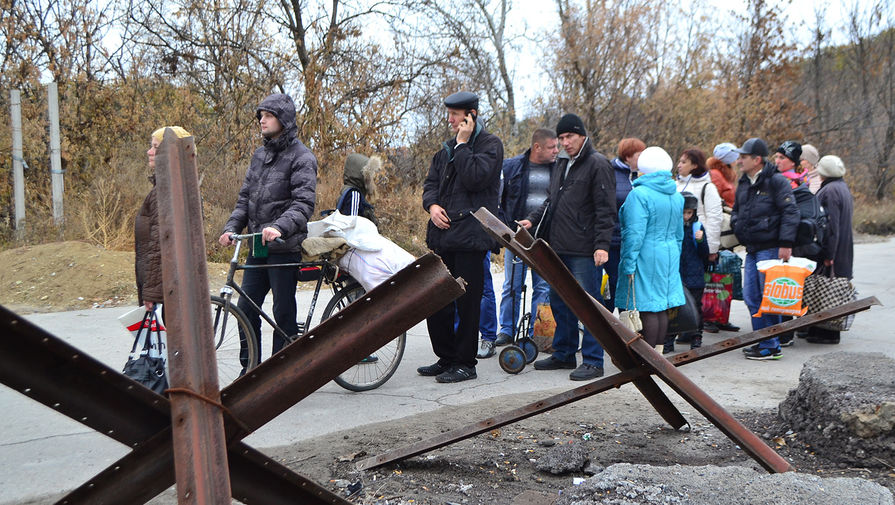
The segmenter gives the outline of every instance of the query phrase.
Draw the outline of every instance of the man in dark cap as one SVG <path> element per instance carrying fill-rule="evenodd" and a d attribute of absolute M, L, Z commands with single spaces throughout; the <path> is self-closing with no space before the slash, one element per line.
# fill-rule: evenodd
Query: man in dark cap
<path fill-rule="evenodd" d="M 617 216 L 614 174 L 608 159 L 593 148 L 581 119 L 573 114 L 566 114 L 559 121 L 555 132 L 564 151 L 559 154 L 551 174 L 548 196 L 545 202 L 519 223 L 526 228 L 534 228 L 536 237 L 545 239 L 556 252 L 584 289 L 597 300 L 601 300 L 596 279 L 602 278 L 602 265 L 606 263 Z M 569 376 L 571 380 L 590 380 L 603 375 L 603 350 L 596 338 L 585 328 L 581 342 L 582 364 L 577 366 L 576 354 L 579 341 L 578 320 L 551 286 L 549 298 L 556 324 L 553 343 L 554 352 L 550 357 L 534 362 L 535 370 L 573 369 Z"/>
<path fill-rule="evenodd" d="M 263 145 L 254 152 L 234 209 L 218 241 L 225 246 L 233 244 L 230 235 L 247 228 L 249 233 L 261 233 L 262 243 L 268 245 L 270 251 L 266 257 L 257 257 L 254 250 L 247 260 L 248 265 L 296 263 L 301 260 L 301 243 L 307 235 L 307 223 L 314 210 L 316 195 L 317 160 L 311 151 L 297 138 L 296 112 L 292 98 L 284 94 L 273 94 L 264 99 L 255 111 L 263 138 Z M 269 291 L 273 291 L 273 312 L 276 323 L 290 336 L 297 334 L 295 290 L 297 278 L 295 268 L 246 269 L 243 275 L 242 288 L 253 302 L 261 306 Z M 254 329 L 259 351 L 261 331 L 260 316 L 246 299 L 240 298 L 238 304 Z M 277 353 L 286 343 L 284 336 L 274 332 L 271 353 Z M 243 347 L 243 367 L 253 366 L 246 361 Z"/>
<path fill-rule="evenodd" d="M 751 314 L 756 314 L 761 304 L 764 285 L 764 275 L 757 270 L 756 262 L 779 258 L 785 260 L 790 259 L 800 218 L 800 214 L 788 179 L 779 173 L 775 164 L 767 161 L 768 151 L 766 143 L 760 138 L 748 139 L 738 151 L 737 165 L 742 175 L 738 183 L 734 205 L 731 216 L 731 226 L 739 242 L 746 247 L 747 253 L 744 266 L 743 283 L 743 293 L 744 301 Z M 776 360 L 783 356 L 777 336 L 743 349 L 747 359 L 760 360 Z M 751 318 L 753 330 L 758 330 L 781 322 L 781 315 L 766 315 Z"/>
<path fill-rule="evenodd" d="M 427 325 L 434 352 L 438 357 L 437 363 L 416 369 L 421 376 L 436 376 L 436 381 L 443 383 L 458 382 L 476 378 L 476 361 L 479 320 L 484 278 L 483 263 L 486 252 L 496 248 L 496 243 L 471 214 L 483 206 L 497 216 L 500 174 L 503 158 L 503 145 L 499 138 L 487 132 L 477 118 L 479 104 L 477 95 L 466 91 L 449 95 L 444 101 L 448 114 L 448 122 L 455 137 L 443 143 L 443 147 L 434 156 L 424 183 L 423 206 L 430 215 L 426 239 L 428 248 L 439 254 L 453 276 L 462 278 L 467 282 L 465 294 L 427 319 Z"/>

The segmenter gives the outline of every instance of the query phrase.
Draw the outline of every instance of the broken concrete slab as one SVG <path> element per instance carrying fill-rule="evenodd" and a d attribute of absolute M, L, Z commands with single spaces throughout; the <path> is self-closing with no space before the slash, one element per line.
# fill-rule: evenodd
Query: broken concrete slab
<path fill-rule="evenodd" d="M 606 470 L 578 485 L 564 489 L 555 505 L 716 505 L 720 503 L 727 505 L 781 504 L 796 505 L 829 505 L 854 504 L 893 505 L 893 495 L 888 489 L 868 480 L 853 478 L 823 478 L 795 472 L 769 474 L 744 466 L 677 466 L 662 467 L 621 463 L 609 466 Z"/>
<path fill-rule="evenodd" d="M 589 451 L 581 444 L 574 443 L 557 445 L 547 450 L 544 455 L 539 458 L 535 466 L 539 471 L 548 472 L 555 475 L 560 475 L 573 472 L 580 472 L 589 461 Z"/>
<path fill-rule="evenodd" d="M 868 467 L 892 466 L 895 462 L 895 360 L 880 353 L 836 352 L 813 357 L 804 364 L 797 388 L 790 391 L 787 397 L 779 406 L 779 415 L 797 433 L 801 441 L 811 445 L 816 452 L 849 465 Z"/>

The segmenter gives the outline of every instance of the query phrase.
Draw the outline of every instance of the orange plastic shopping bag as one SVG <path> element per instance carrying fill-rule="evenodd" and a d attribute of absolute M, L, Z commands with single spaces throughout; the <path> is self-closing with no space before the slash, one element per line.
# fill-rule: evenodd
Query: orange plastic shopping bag
<path fill-rule="evenodd" d="M 760 317 L 765 314 L 776 314 L 792 316 L 803 316 L 807 311 L 807 307 L 802 306 L 803 289 L 805 278 L 813 272 L 815 267 L 815 262 L 805 258 L 793 257 L 787 262 L 778 259 L 761 261 L 756 263 L 757 270 L 765 274 L 765 279 L 762 302 L 758 311 L 753 317 Z"/>

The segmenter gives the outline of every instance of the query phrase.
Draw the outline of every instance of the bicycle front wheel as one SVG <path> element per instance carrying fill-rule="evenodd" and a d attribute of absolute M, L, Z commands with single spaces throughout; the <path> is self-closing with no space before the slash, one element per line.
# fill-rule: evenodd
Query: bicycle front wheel
<path fill-rule="evenodd" d="M 377 388 L 386 382 L 396 371 L 403 356 L 406 340 L 406 332 L 400 335 L 345 371 L 334 379 L 337 384 L 346 389 L 358 392 L 371 390 Z M 323 314 L 323 320 L 327 319 L 344 308 L 353 301 L 363 296 L 367 292 L 358 284 L 352 284 L 338 291 L 328 303 Z"/>
<path fill-rule="evenodd" d="M 242 375 L 243 371 L 255 367 L 258 363 L 258 347 L 254 331 L 249 325 L 247 317 L 236 305 L 217 296 L 211 296 L 211 310 L 219 385 L 221 390 Z"/>

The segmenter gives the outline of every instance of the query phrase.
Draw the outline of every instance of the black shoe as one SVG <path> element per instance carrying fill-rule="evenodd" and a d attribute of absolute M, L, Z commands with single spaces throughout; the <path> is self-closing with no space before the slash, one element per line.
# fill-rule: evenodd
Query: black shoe
<path fill-rule="evenodd" d="M 705 321 L 703 325 L 702 331 L 704 332 L 713 333 L 718 333 L 719 331 L 719 327 L 716 322 L 709 321 Z"/>
<path fill-rule="evenodd" d="M 449 367 L 438 362 L 431 365 L 419 367 L 417 370 L 418 374 L 424 376 L 437 376 L 449 370 Z"/>
<path fill-rule="evenodd" d="M 547 370 L 570 369 L 576 369 L 576 361 L 562 361 L 552 356 L 548 357 L 534 362 L 534 368 L 537 370 Z"/>
<path fill-rule="evenodd" d="M 494 343 L 497 346 L 502 346 L 507 345 L 513 342 L 513 337 L 505 333 L 499 332 Z"/>
<path fill-rule="evenodd" d="M 757 345 L 743 349 L 746 359 L 759 360 L 776 360 L 781 359 L 783 355 L 780 347 L 771 349 L 769 348 L 759 348 Z"/>
<path fill-rule="evenodd" d="M 702 335 L 694 335 L 691 340 L 690 345 L 690 349 L 694 349 L 702 347 L 702 339 L 703 339 Z"/>
<path fill-rule="evenodd" d="M 604 371 L 603 369 L 587 363 L 583 363 L 576 368 L 572 373 L 571 371 L 569 378 L 574 381 L 582 381 L 595 379 L 604 375 Z"/>
<path fill-rule="evenodd" d="M 669 344 L 667 343 L 663 345 L 662 354 L 667 354 L 674 353 L 675 351 L 674 345 L 673 343 Z"/>
<path fill-rule="evenodd" d="M 495 342 L 487 340 L 482 340 L 477 354 L 477 359 L 485 359 L 491 357 L 495 354 Z"/>
<path fill-rule="evenodd" d="M 736 332 L 740 331 L 740 327 L 734 325 L 728 322 L 729 323 L 715 323 L 718 329 L 726 331 Z"/>
<path fill-rule="evenodd" d="M 778 339 L 780 347 L 789 347 L 793 345 L 795 340 L 793 333 L 788 333 L 779 336 Z"/>
<path fill-rule="evenodd" d="M 457 365 L 442 373 L 436 376 L 436 381 L 440 383 L 451 383 L 460 382 L 477 378 L 475 367 L 466 367 Z"/>

